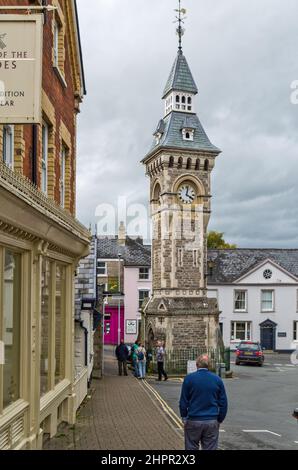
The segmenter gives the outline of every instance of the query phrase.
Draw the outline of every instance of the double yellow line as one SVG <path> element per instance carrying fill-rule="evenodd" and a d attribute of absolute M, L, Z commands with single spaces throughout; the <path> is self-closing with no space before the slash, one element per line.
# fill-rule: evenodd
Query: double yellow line
<path fill-rule="evenodd" d="M 174 411 L 165 401 L 153 387 L 145 380 L 141 382 L 143 383 L 143 385 L 153 394 L 162 407 L 162 408 L 166 414 L 167 414 L 177 427 L 178 429 L 183 430 L 184 428 L 182 421 L 177 415 Z"/>

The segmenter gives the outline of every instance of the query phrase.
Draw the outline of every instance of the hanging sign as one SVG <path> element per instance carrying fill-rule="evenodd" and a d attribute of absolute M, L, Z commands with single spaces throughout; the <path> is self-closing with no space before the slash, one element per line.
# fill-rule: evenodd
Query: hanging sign
<path fill-rule="evenodd" d="M 18 124 L 41 123 L 41 101 L 42 79 L 42 15 L 38 14 L 28 15 L 20 15 L 0 14 L 0 124 Z"/>

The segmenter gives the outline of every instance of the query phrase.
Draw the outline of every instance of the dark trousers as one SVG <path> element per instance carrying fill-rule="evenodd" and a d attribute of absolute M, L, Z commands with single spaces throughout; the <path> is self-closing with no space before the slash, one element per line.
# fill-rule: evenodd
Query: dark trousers
<path fill-rule="evenodd" d="M 123 368 L 123 373 L 126 377 L 128 375 L 127 372 L 127 361 L 119 361 L 118 359 L 118 363 L 119 375 L 122 376 L 122 370 Z"/>
<path fill-rule="evenodd" d="M 162 377 L 163 375 L 165 379 L 169 378 L 167 376 L 167 374 L 164 369 L 164 362 L 159 362 L 157 363 L 158 367 L 158 380 L 162 381 Z"/>
<path fill-rule="evenodd" d="M 188 420 L 185 425 L 185 450 L 190 451 L 203 449 L 201 450 L 218 450 L 219 430 L 220 426 L 217 420 L 211 421 L 192 421 Z"/>

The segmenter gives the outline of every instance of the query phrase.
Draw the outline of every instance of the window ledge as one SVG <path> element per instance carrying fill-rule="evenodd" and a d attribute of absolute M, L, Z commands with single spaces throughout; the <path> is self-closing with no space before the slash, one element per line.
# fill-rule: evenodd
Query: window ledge
<path fill-rule="evenodd" d="M 61 83 L 64 88 L 67 88 L 67 84 L 65 79 L 62 73 L 57 65 L 54 65 L 53 67 L 56 74 Z"/>

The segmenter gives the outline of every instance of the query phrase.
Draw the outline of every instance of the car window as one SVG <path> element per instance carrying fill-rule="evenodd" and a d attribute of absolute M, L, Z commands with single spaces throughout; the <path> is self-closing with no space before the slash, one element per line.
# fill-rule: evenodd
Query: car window
<path fill-rule="evenodd" d="M 243 350 L 252 351 L 258 351 L 260 348 L 258 344 L 250 344 L 246 343 L 242 343 L 239 345 L 239 349 Z"/>

